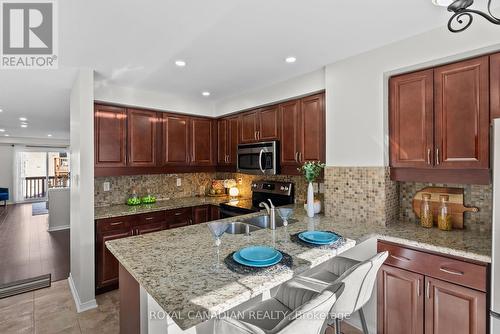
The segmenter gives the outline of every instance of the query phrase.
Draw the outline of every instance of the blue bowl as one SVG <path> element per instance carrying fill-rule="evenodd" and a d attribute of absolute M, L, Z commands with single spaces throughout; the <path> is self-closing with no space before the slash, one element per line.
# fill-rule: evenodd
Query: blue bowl
<path fill-rule="evenodd" d="M 236 262 L 245 266 L 252 267 L 259 267 L 257 268 L 273 266 L 278 263 L 282 260 L 283 255 L 279 252 L 277 253 L 279 253 L 278 257 L 269 261 L 265 262 L 259 262 L 249 261 L 242 258 L 239 251 L 238 251 L 233 254 L 233 260 Z"/>
<path fill-rule="evenodd" d="M 240 250 L 239 253 L 242 258 L 248 261 L 255 262 L 268 262 L 274 260 L 278 257 L 280 253 L 275 249 L 270 247 L 264 246 L 254 246 L 250 247 L 247 247 Z"/>

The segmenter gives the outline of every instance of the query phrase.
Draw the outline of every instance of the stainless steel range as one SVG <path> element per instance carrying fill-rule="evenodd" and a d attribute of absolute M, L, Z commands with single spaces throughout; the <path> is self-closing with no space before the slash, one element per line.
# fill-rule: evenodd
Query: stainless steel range
<path fill-rule="evenodd" d="M 295 203 L 294 202 L 294 187 L 293 183 L 289 182 L 263 181 L 257 181 L 251 184 L 252 194 L 252 199 L 234 200 L 220 204 L 220 210 L 222 218 L 232 217 L 260 211 L 259 203 L 266 202 L 270 199 L 276 207 Z"/>

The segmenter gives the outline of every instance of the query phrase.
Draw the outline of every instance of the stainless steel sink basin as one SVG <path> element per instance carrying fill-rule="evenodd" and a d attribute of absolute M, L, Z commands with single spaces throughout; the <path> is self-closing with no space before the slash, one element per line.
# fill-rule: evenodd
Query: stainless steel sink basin
<path fill-rule="evenodd" d="M 259 230 L 260 228 L 254 225 L 249 224 L 241 222 L 231 222 L 233 223 L 229 223 L 227 229 L 226 228 L 226 233 L 233 234 L 249 234 L 252 232 Z"/>
<path fill-rule="evenodd" d="M 260 227 L 261 228 L 269 228 L 270 224 L 270 219 L 268 215 L 263 215 L 265 216 L 260 216 L 251 218 L 243 221 L 245 223 Z M 283 225 L 283 220 L 277 214 L 276 216 L 276 227 L 282 227 Z M 297 221 L 293 219 L 292 219 L 288 219 L 288 224 L 292 224 L 293 223 Z"/>

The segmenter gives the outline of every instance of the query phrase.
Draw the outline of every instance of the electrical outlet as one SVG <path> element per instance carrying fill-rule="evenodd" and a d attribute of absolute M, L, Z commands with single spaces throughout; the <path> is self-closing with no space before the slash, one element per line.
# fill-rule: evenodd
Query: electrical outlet
<path fill-rule="evenodd" d="M 179 187 L 182 185 L 182 179 L 181 178 L 177 178 L 176 181 L 176 186 Z"/>
<path fill-rule="evenodd" d="M 324 183 L 320 183 L 319 186 L 319 192 L 323 194 L 324 194 L 325 189 L 325 185 Z"/>
<path fill-rule="evenodd" d="M 314 192 L 317 193 L 318 191 L 318 183 L 315 183 L 314 181 L 313 186 Z"/>
<path fill-rule="evenodd" d="M 104 182 L 103 185 L 103 190 L 106 192 L 110 191 L 110 182 Z"/>

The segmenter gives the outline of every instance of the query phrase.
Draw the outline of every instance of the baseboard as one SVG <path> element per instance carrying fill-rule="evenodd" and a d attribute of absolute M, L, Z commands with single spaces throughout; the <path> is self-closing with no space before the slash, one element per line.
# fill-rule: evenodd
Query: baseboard
<path fill-rule="evenodd" d="M 70 225 L 65 225 L 61 226 L 51 227 L 48 228 L 48 232 L 58 231 L 63 230 L 70 229 Z"/>
<path fill-rule="evenodd" d="M 80 299 L 72 277 L 71 272 L 69 278 L 68 276 L 68 281 L 70 288 L 76 307 L 78 313 L 79 313 L 92 309 L 97 308 L 97 303 L 95 299 L 89 301 L 84 303 L 82 303 Z"/>

